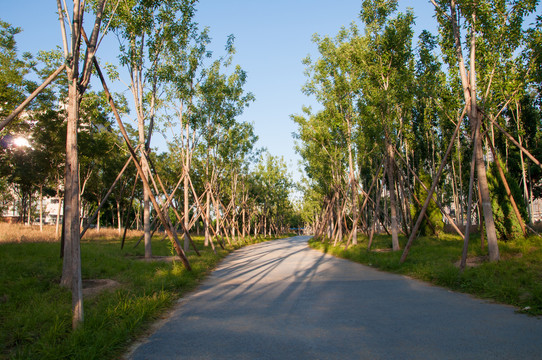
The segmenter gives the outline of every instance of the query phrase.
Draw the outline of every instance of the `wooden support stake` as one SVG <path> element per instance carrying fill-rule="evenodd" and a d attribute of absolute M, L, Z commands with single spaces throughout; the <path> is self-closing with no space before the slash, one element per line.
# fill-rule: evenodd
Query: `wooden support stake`
<path fill-rule="evenodd" d="M 156 211 L 173 245 L 183 264 L 187 270 L 191 271 L 191 267 L 187 257 L 181 247 L 178 239 L 176 235 L 172 230 L 164 215 L 159 209 L 161 208 L 158 203 L 152 192 L 152 191 L 141 166 L 138 161 L 134 150 L 130 143 L 129 137 L 120 118 L 120 116 L 107 86 L 106 82 L 96 58 L 93 58 L 93 62 L 98 75 L 100 79 L 108 100 L 116 119 L 117 123 L 132 157 L 134 163 L 140 176 L 144 186 L 149 192 L 151 202 L 157 211 Z"/>
<path fill-rule="evenodd" d="M 183 232 L 188 239 L 194 250 L 198 256 L 201 256 L 197 248 L 183 222 L 175 207 L 170 204 L 172 198 L 174 193 L 172 193 L 168 198 L 169 200 L 164 206 L 163 210 L 165 213 L 170 205 L 173 209 L 175 214 L 179 221 L 182 225 Z M 150 159 L 145 152 L 147 159 L 155 173 L 163 193 L 167 198 L 167 192 L 159 175 L 151 159 Z M 187 176 L 186 174 L 183 176 Z M 159 193 L 159 191 L 156 192 Z M 151 176 L 152 178 L 152 173 Z"/>
<path fill-rule="evenodd" d="M 12 121 L 16 118 L 19 113 L 23 111 L 34 98 L 38 95 L 67 67 L 63 64 L 54 72 L 33 92 L 29 96 L 10 114 L 0 123 L 0 131 Z"/>
<path fill-rule="evenodd" d="M 513 208 L 516 216 L 519 222 L 522 229 L 523 234 L 525 235 L 527 234 L 525 225 L 518 208 L 513 196 L 507 180 L 503 170 L 498 160 L 496 152 L 494 147 L 492 143 L 489 138 L 488 134 L 486 132 L 486 137 L 496 165 L 501 179 L 505 188 L 507 195 L 509 198 Z"/>
<path fill-rule="evenodd" d="M 535 158 L 530 152 L 521 145 L 520 145 L 518 141 L 504 129 L 492 118 L 490 118 L 491 122 L 507 137 L 523 152 L 537 165 L 542 168 L 542 163 Z"/>
<path fill-rule="evenodd" d="M 416 223 L 411 232 L 411 234 L 402 254 L 400 261 L 401 264 L 405 261 L 413 241 L 416 236 L 424 215 L 432 198 L 432 196 L 435 190 L 445 165 L 448 157 L 453 147 L 454 140 L 458 133 L 463 119 L 466 113 L 467 107 L 464 107 L 463 111 L 458 121 L 455 129 L 448 146 L 447 150 L 435 177 L 432 184 L 431 188 L 428 192 L 428 194 Z"/>
<path fill-rule="evenodd" d="M 472 210 L 473 190 L 474 175 L 476 167 L 476 153 L 474 150 L 477 145 L 477 141 L 479 136 L 479 127 L 480 123 L 479 119 L 475 125 L 475 132 L 473 140 L 473 152 L 472 156 L 470 173 L 469 186 L 468 200 L 467 215 L 467 222 L 465 230 L 464 244 L 462 254 L 460 265 L 460 270 L 463 271 L 466 265 L 466 261 L 468 252 L 468 247 L 470 235 L 470 230 L 472 214 L 471 215 Z M 482 221 L 479 221 L 481 226 Z"/>
<path fill-rule="evenodd" d="M 379 214 L 380 210 L 380 200 L 382 191 L 382 187 L 377 186 L 376 191 L 376 201 L 374 205 L 375 208 L 373 214 L 373 222 L 369 231 L 369 236 L 367 248 L 367 251 L 370 251 L 371 248 L 374 235 L 375 229 L 377 222 L 380 222 L 380 218 Z"/>
<path fill-rule="evenodd" d="M 131 161 L 131 155 L 126 162 L 122 169 L 117 176 L 113 183 L 104 197 L 101 201 L 98 207 L 93 214 L 91 218 L 80 234 L 80 238 L 82 239 L 84 235 L 93 222 L 96 220 L 98 213 L 104 205 L 116 185 L 122 176 L 124 172 L 130 163 Z M 136 147 L 135 151 L 138 151 L 136 149 L 140 146 Z"/>
<path fill-rule="evenodd" d="M 444 208 L 440 202 L 434 195 L 434 192 L 432 195 L 432 199 L 439 208 L 441 212 L 447 219 L 457 233 L 464 239 L 464 235 L 459 228 L 455 223 L 455 222 L 444 210 Z M 424 189 L 426 191 L 428 191 L 427 187 L 423 182 L 418 176 L 410 167 L 402 157 L 400 153 L 396 150 L 396 151 L 398 155 L 401 159 L 407 166 L 407 167 L 414 177 L 420 184 Z"/>
<path fill-rule="evenodd" d="M 121 242 L 121 250 L 123 249 L 125 241 L 128 228 L 128 221 L 131 210 L 133 205 L 133 201 L 135 196 L 135 190 L 139 176 L 139 174 L 136 174 L 136 179 L 135 179 L 131 194 L 130 200 L 130 204 L 126 213 L 125 222 L 126 225 L 124 229 L 123 236 Z M 133 226 L 133 221 L 132 224 Z"/>
<path fill-rule="evenodd" d="M 198 198 L 194 187 L 190 177 L 189 178 L 189 183 L 191 187 L 194 197 L 196 200 L 196 204 L 199 209 L 200 212 L 204 213 L 202 204 L 200 202 Z M 216 251 L 212 237 L 209 237 L 212 249 L 215 253 L 216 255 Z M 208 224 L 207 223 L 207 228 L 209 228 L 212 230 L 216 238 L 216 233 L 212 226 L 208 226 Z M 208 190 L 206 189 L 205 193 L 201 196 L 205 195 Z M 208 218 L 204 221 L 208 222 Z"/>

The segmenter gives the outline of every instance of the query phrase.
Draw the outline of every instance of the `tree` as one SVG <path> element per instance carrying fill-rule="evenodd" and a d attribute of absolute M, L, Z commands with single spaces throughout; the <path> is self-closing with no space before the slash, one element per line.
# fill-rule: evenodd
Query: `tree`
<path fill-rule="evenodd" d="M 83 35 L 83 24 L 84 4 L 77 0 L 73 0 L 73 10 L 69 27 L 71 35 L 71 45 L 68 47 L 68 37 L 65 25 L 65 20 L 70 18 L 66 9 L 62 8 L 61 0 L 57 0 L 60 24 L 61 24 L 68 82 L 67 132 L 66 141 L 65 189 L 64 210 L 63 253 L 64 257 L 61 284 L 72 289 L 73 328 L 78 327 L 83 321 L 83 309 L 79 235 L 80 231 L 79 216 L 80 207 L 79 194 L 79 165 L 77 139 L 80 101 L 90 82 L 92 64 L 97 48 L 98 37 L 105 4 L 104 0 L 98 1 L 92 32 L 88 40 L 85 53 L 82 57 L 81 50 Z"/>
<path fill-rule="evenodd" d="M 202 167 L 201 172 L 205 180 L 206 198 L 205 219 L 204 223 L 206 243 L 210 240 L 210 217 L 212 204 L 214 207 L 214 214 L 216 218 L 216 236 L 220 235 L 221 223 L 225 222 L 226 211 L 221 211 L 222 198 L 225 189 L 233 189 L 240 171 L 250 159 L 250 154 L 257 139 L 253 132 L 253 128 L 251 124 L 237 122 L 236 119 L 254 99 L 253 94 L 244 90 L 247 79 L 247 74 L 239 65 L 235 66 L 233 70 L 229 70 L 235 51 L 233 47 L 233 37 L 229 36 L 226 46 L 227 58 L 214 61 L 209 68 L 204 70 L 204 76 L 198 87 L 198 96 L 194 116 L 200 126 L 201 140 L 198 151 L 201 157 Z M 235 202 L 235 189 L 229 194 L 234 196 L 230 200 L 230 210 L 235 206 L 231 201 Z M 227 239 L 228 235 L 232 233 L 231 229 L 224 231 Z"/>
<path fill-rule="evenodd" d="M 179 133 L 175 134 L 175 143 L 169 146 L 178 154 L 178 160 L 181 165 L 179 173 L 183 182 L 183 202 L 184 206 L 183 225 L 185 230 L 184 239 L 184 250 L 189 251 L 189 233 L 190 228 L 189 209 L 191 170 L 194 152 L 200 140 L 205 122 L 205 118 L 199 115 L 198 102 L 203 95 L 201 91 L 202 82 L 206 81 L 207 72 L 205 68 L 205 59 L 209 58 L 211 54 L 207 49 L 210 40 L 207 27 L 200 34 L 195 26 L 189 34 L 187 46 L 170 44 L 166 49 L 164 66 L 160 69 L 159 76 L 166 84 L 168 95 L 168 103 L 174 110 L 174 117 L 178 119 Z M 169 120 L 168 124 L 173 130 L 176 120 Z"/>
<path fill-rule="evenodd" d="M 499 261 L 499 250 L 488 184 L 480 129 L 483 119 L 479 110 L 480 106 L 478 99 L 482 99 L 486 116 L 490 114 L 490 97 L 493 81 L 504 67 L 522 41 L 522 27 L 523 18 L 535 9 L 536 1 L 503 1 L 499 2 L 479 1 L 474 3 L 467 1 L 444 0 L 440 1 L 431 0 L 435 7 L 442 37 L 441 47 L 446 59 L 450 66 L 459 72 L 465 104 L 470 123 L 474 141 L 473 146 L 473 153 L 478 181 L 489 252 L 490 261 Z M 461 22 L 469 36 L 461 36 Z M 463 48 L 468 48 L 468 58 L 463 55 Z"/>
<path fill-rule="evenodd" d="M 412 82 L 412 52 L 411 45 L 412 41 L 414 16 L 409 9 L 406 14 L 400 13 L 393 19 L 388 18 L 397 9 L 397 1 L 371 1 L 367 0 L 362 3 L 361 19 L 366 25 L 365 42 L 360 44 L 361 53 L 359 57 L 359 65 L 364 68 L 362 84 L 364 113 L 369 114 L 367 127 L 379 126 L 384 146 L 382 150 L 386 157 L 386 164 L 390 205 L 392 244 L 393 250 L 399 250 L 397 208 L 396 200 L 395 157 L 394 148 L 399 139 L 400 130 L 408 132 L 408 126 L 405 120 L 409 115 L 408 107 L 411 100 L 411 95 L 407 90 Z"/>
<path fill-rule="evenodd" d="M 321 194 L 327 204 L 326 209 L 322 215 L 322 229 L 327 225 L 329 238 L 339 239 L 342 235 L 338 224 L 342 223 L 341 218 L 341 212 L 338 208 L 341 200 L 338 196 L 343 188 L 343 174 L 345 170 L 344 136 L 340 136 L 341 132 L 334 118 L 330 122 L 327 111 L 321 111 L 314 115 L 311 114 L 310 109 L 304 108 L 305 113 L 308 117 L 297 115 L 292 118 L 298 123 L 299 129 L 298 139 L 303 142 L 296 148 L 304 160 L 305 170 L 309 179 L 314 179 L 315 190 Z"/>
<path fill-rule="evenodd" d="M 292 185 L 287 172 L 287 167 L 284 159 L 270 155 L 268 152 L 261 156 L 254 172 L 254 183 L 255 189 L 254 194 L 258 194 L 257 201 L 260 208 L 260 213 L 264 224 L 263 229 L 264 234 L 271 234 L 273 231 L 277 236 L 283 231 L 286 226 L 288 214 L 291 206 L 289 199 L 289 190 Z"/>
<path fill-rule="evenodd" d="M 150 149 L 150 144 L 154 128 L 155 117 L 160 103 L 158 92 L 161 85 L 160 73 L 164 62 L 164 51 L 176 48 L 182 50 L 186 44 L 193 25 L 192 21 L 195 0 L 180 0 L 160 1 L 132 0 L 123 4 L 117 11 L 118 15 L 113 20 L 111 26 L 121 42 L 120 49 L 121 53 L 120 62 L 128 70 L 130 77 L 130 86 L 138 121 L 138 131 L 141 156 L 141 164 L 145 179 L 149 179 L 150 169 L 147 159 Z M 148 189 L 144 186 L 144 213 L 145 255 L 148 259 L 152 254 L 150 210 L 150 194 Z"/>
<path fill-rule="evenodd" d="M 347 146 L 347 158 L 339 162 L 346 164 L 348 170 L 347 189 L 341 190 L 349 194 L 350 208 L 353 218 L 350 236 L 354 244 L 357 244 L 358 213 L 357 209 L 358 201 L 358 195 L 357 176 L 355 171 L 356 153 L 355 144 L 359 129 L 359 121 L 354 110 L 360 94 L 358 69 L 354 65 L 352 59 L 355 49 L 352 44 L 352 38 L 357 36 L 358 29 L 353 24 L 349 30 L 342 28 L 335 40 L 325 37 L 321 39 L 316 35 L 312 40 L 317 43 L 321 58 L 312 65 L 308 57 L 304 63 L 309 66 L 307 73 L 311 73 L 312 77 L 304 87 L 304 92 L 309 95 L 315 95 L 318 101 L 324 105 L 326 116 L 337 137 Z"/>

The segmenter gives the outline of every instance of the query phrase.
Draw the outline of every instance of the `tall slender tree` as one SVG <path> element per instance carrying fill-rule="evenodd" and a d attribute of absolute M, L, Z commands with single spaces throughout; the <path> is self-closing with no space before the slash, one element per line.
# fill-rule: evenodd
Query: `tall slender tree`
<path fill-rule="evenodd" d="M 89 84 L 92 72 L 92 62 L 96 52 L 105 2 L 101 0 L 97 4 L 92 32 L 90 34 L 84 55 L 81 50 L 83 41 L 83 16 L 85 11 L 84 2 L 74 0 L 71 17 L 67 9 L 62 7 L 62 2 L 57 0 L 62 36 L 68 83 L 67 127 L 66 146 L 65 185 L 64 211 L 63 252 L 64 257 L 61 284 L 72 289 L 73 328 L 77 327 L 83 320 L 83 309 L 79 235 L 80 229 L 79 166 L 77 138 L 79 118 L 79 111 L 81 99 Z M 70 37 L 66 28 L 66 21 L 68 24 Z M 72 39 L 68 46 L 68 38 Z"/>
<path fill-rule="evenodd" d="M 186 44 L 193 25 L 192 21 L 195 0 L 142 1 L 136 0 L 130 0 L 119 5 L 116 16 L 111 23 L 112 28 L 119 38 L 121 54 L 120 58 L 121 64 L 127 68 L 130 76 L 130 87 L 137 116 L 138 124 L 138 132 L 141 155 L 141 166 L 147 180 L 150 174 L 150 169 L 147 159 L 149 153 L 156 115 L 160 102 L 158 95 L 161 84 L 160 73 L 164 63 L 164 54 L 166 50 L 175 46 L 182 49 Z M 150 190 L 144 187 L 143 198 L 143 218 L 145 237 L 145 258 L 152 256 L 150 208 Z"/>

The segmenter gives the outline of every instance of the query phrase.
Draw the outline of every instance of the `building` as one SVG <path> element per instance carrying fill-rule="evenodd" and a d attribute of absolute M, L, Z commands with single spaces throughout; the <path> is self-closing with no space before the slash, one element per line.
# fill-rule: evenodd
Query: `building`
<path fill-rule="evenodd" d="M 43 197 L 43 211 L 42 215 L 44 224 L 56 224 L 58 214 L 60 214 L 59 221 L 61 224 L 63 215 L 63 208 L 61 203 L 61 199 L 54 197 Z M 20 208 L 18 196 L 11 190 L 10 192 L 11 196 L 11 200 L 6 200 L 2 205 L 3 210 L 1 214 L 1 221 L 11 223 L 23 223 L 28 221 L 28 219 L 21 219 Z M 31 210 L 31 219 L 33 223 L 39 223 L 39 196 L 37 196 L 32 198 Z"/>

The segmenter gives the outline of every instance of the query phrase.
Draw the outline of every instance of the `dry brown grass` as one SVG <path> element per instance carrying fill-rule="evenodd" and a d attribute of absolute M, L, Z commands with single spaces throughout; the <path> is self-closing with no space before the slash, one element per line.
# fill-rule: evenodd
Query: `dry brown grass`
<path fill-rule="evenodd" d="M 11 242 L 54 242 L 59 241 L 60 238 L 56 236 L 56 226 L 44 225 L 43 227 L 43 231 L 40 231 L 39 225 L 33 225 L 29 226 L 21 224 L 16 224 L 0 223 L 0 243 Z M 99 233 L 96 229 L 89 229 L 84 236 L 83 241 L 87 241 L 102 238 L 106 238 L 110 239 L 119 237 L 118 230 L 114 228 L 101 228 Z M 143 232 L 134 230 L 128 230 L 127 235 L 128 237 L 140 236 Z"/>

